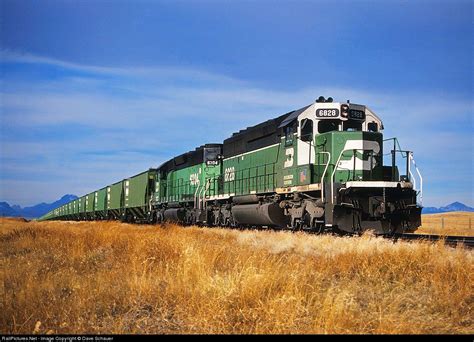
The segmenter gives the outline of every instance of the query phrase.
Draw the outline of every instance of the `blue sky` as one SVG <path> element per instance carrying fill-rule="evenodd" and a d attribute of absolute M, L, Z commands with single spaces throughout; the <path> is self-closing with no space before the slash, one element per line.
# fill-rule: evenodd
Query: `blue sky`
<path fill-rule="evenodd" d="M 5 1 L 1 1 L 0 173 L 0 199 L 22 206 L 53 201 L 66 193 L 81 195 L 141 171 L 206 142 L 220 142 L 235 131 L 308 104 L 321 95 L 368 105 L 384 120 L 386 137 L 397 135 L 403 147 L 412 150 L 424 176 L 424 204 L 440 206 L 457 200 L 473 206 L 473 78 L 473 33 L 471 1 L 79 1 Z"/>

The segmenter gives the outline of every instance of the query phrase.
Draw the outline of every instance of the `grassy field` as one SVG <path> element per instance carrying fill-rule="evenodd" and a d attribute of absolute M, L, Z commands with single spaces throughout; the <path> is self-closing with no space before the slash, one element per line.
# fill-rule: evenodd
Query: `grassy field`
<path fill-rule="evenodd" d="M 460 248 L 450 248 L 438 243 L 403 242 L 395 243 L 368 235 L 358 238 L 308 235 L 301 233 L 227 230 L 190 227 L 132 225 L 108 222 L 24 222 L 12 219 L 0 219 L 0 333 L 306 333 L 453 333 L 474 334 L 474 252 Z"/>
<path fill-rule="evenodd" d="M 417 231 L 417 233 L 424 234 L 454 235 L 470 236 L 474 236 L 474 212 L 452 212 L 450 213 L 432 214 L 426 215 L 422 215 L 422 226 Z"/>

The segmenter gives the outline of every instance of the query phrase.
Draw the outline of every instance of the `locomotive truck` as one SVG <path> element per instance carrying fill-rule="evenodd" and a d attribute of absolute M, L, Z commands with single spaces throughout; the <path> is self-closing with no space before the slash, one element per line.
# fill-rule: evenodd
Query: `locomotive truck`
<path fill-rule="evenodd" d="M 380 118 L 365 105 L 335 102 L 320 96 L 316 101 L 304 107 L 239 131 L 220 143 L 209 143 L 170 159 L 159 166 L 122 180 L 85 195 L 46 214 L 39 220 L 116 220 L 155 223 L 170 221 L 188 225 L 239 227 L 255 227 L 312 231 L 317 232 L 360 233 L 368 229 L 380 234 L 411 232 L 421 225 L 422 178 L 411 151 L 402 150 L 396 138 L 384 139 L 382 132 L 384 127 Z M 384 144 L 389 146 L 388 152 L 384 154 Z M 388 165 L 384 165 L 384 156 L 387 156 Z"/>

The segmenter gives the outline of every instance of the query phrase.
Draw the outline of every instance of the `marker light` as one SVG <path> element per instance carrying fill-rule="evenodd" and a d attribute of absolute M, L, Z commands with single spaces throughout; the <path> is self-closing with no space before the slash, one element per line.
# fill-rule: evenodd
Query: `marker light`
<path fill-rule="evenodd" d="M 349 106 L 345 104 L 344 103 L 341 107 L 341 116 L 343 117 L 347 117 L 349 112 Z"/>

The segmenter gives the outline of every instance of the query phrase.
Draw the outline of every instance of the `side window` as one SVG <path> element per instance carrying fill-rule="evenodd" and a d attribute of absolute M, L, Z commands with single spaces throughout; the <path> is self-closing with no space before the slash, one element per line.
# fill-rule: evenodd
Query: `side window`
<path fill-rule="evenodd" d="M 338 120 L 320 120 L 318 123 L 318 133 L 324 133 L 332 131 L 336 131 L 338 130 L 340 121 Z"/>
<path fill-rule="evenodd" d="M 301 122 L 301 135 L 300 139 L 303 141 L 312 141 L 313 137 L 313 121 L 310 119 L 303 119 Z"/>
<path fill-rule="evenodd" d="M 293 144 L 293 142 L 294 126 L 292 125 L 285 127 L 285 146 L 289 146 Z"/>
<path fill-rule="evenodd" d="M 367 127 L 368 129 L 368 131 L 373 132 L 378 132 L 378 124 L 375 122 L 370 122 Z"/>

